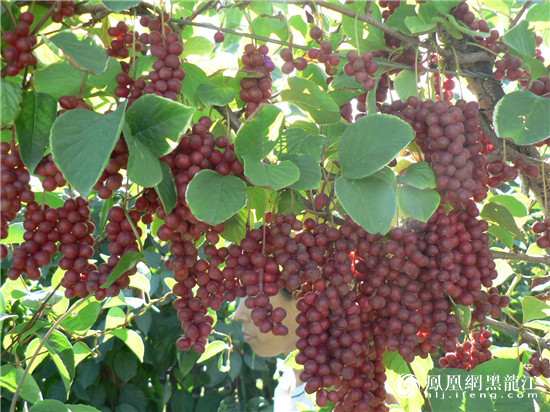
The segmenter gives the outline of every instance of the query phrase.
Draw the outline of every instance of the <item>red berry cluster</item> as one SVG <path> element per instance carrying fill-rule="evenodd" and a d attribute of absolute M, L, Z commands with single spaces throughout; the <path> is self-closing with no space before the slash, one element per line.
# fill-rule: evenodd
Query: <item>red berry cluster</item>
<path fill-rule="evenodd" d="M 58 116 L 64 113 L 65 111 L 75 109 L 93 110 L 92 106 L 85 102 L 85 100 L 81 98 L 80 99 L 76 96 L 72 95 L 64 95 L 66 96 L 61 96 L 59 100 L 59 104 L 63 109 L 58 111 Z"/>
<path fill-rule="evenodd" d="M 333 53 L 333 45 L 327 40 L 321 40 L 323 36 L 322 30 L 317 26 L 313 26 L 310 30 L 310 35 L 319 45 L 319 49 L 313 48 L 308 51 L 308 56 L 312 59 L 324 64 L 325 66 L 325 71 L 329 76 L 333 76 L 337 74 L 337 67 L 340 63 L 340 57 Z"/>
<path fill-rule="evenodd" d="M 532 377 L 544 376 L 546 378 L 550 378 L 550 359 L 546 358 L 542 359 L 540 351 L 535 351 L 529 360 L 530 364 L 524 368 Z"/>
<path fill-rule="evenodd" d="M 90 264 L 89 261 L 94 255 L 94 242 L 93 234 L 95 230 L 95 226 L 90 220 L 90 213 L 89 202 L 81 197 L 77 197 L 79 198 L 66 200 L 63 206 L 57 209 L 58 220 L 56 229 L 60 236 L 59 252 L 63 255 L 58 266 L 66 272 L 60 284 L 66 288 L 65 295 L 69 300 L 77 296 L 81 297 L 85 297 L 96 290 L 99 286 L 90 281 L 90 276 L 97 268 L 94 264 Z"/>
<path fill-rule="evenodd" d="M 436 95 L 438 100 L 443 100 L 447 102 L 453 99 L 454 95 L 455 82 L 452 75 L 445 75 L 446 78 L 441 85 L 440 74 L 435 72 L 433 76 L 434 80 L 434 87 Z M 440 91 L 442 87 L 443 91 Z"/>
<path fill-rule="evenodd" d="M 524 87 L 528 86 L 530 91 L 539 96 L 550 97 L 550 79 L 547 75 L 547 77 L 542 77 L 535 80 L 529 85 L 527 81 Z"/>
<path fill-rule="evenodd" d="M 4 31 L 3 39 L 9 46 L 1 53 L 8 64 L 3 71 L 7 76 L 16 76 L 26 66 L 33 66 L 37 64 L 37 58 L 32 52 L 33 47 L 37 45 L 37 39 L 35 35 L 30 34 L 30 27 L 34 20 L 34 15 L 30 12 L 24 12 L 20 14 L 19 19 L 14 31 Z"/>
<path fill-rule="evenodd" d="M 38 280 L 41 275 L 40 268 L 46 266 L 51 262 L 51 258 L 57 251 L 57 243 L 60 239 L 60 235 L 56 230 L 58 215 L 56 209 L 51 208 L 47 205 L 41 206 L 34 201 L 27 204 L 27 210 L 24 216 L 23 226 L 25 230 L 24 237 L 24 242 L 14 250 L 12 267 L 8 271 L 8 277 L 13 280 L 19 277 L 22 273 L 26 273 L 29 279 Z"/>
<path fill-rule="evenodd" d="M 482 32 L 489 33 L 490 29 L 488 23 L 483 20 L 477 20 L 475 14 L 469 10 L 469 5 L 464 0 L 451 11 L 455 18 L 461 21 L 467 25 L 471 29 L 475 31 L 479 30 Z"/>
<path fill-rule="evenodd" d="M 489 348 L 492 344 L 491 338 L 492 334 L 490 330 L 483 329 L 473 332 L 471 340 L 465 340 L 461 345 L 457 345 L 456 351 L 446 353 L 445 357 L 441 358 L 439 361 L 441 367 L 446 368 L 459 368 L 465 370 L 469 370 L 473 369 L 478 365 L 492 359 L 492 355 Z"/>
<path fill-rule="evenodd" d="M 105 199 L 110 198 L 114 191 L 118 190 L 122 186 L 123 180 L 123 176 L 120 172 L 120 170 L 126 168 L 129 154 L 127 144 L 122 136 L 117 143 L 110 157 L 109 161 L 98 182 L 93 186 L 93 190 L 97 190 L 100 198 Z"/>
<path fill-rule="evenodd" d="M 481 291 L 481 297 L 474 302 L 475 309 L 472 312 L 472 320 L 480 323 L 484 322 L 486 318 L 486 314 L 490 314 L 494 318 L 498 318 L 502 316 L 502 308 L 507 307 L 511 299 L 506 296 L 501 296 L 497 288 L 491 287 L 486 291 Z"/>
<path fill-rule="evenodd" d="M 382 18 L 383 18 L 385 22 L 395 11 L 401 4 L 401 1 L 397 0 L 381 0 L 378 2 L 380 8 L 386 8 L 389 10 L 383 10 L 382 13 Z"/>
<path fill-rule="evenodd" d="M 442 101 L 435 102 L 431 101 L 420 102 L 416 97 L 410 97 L 405 105 L 402 101 L 395 101 L 390 105 L 382 106 L 382 112 L 396 115 L 409 123 L 416 132 L 416 139 L 425 155 L 426 161 L 433 167 L 437 181 L 437 187 L 442 197 L 442 202 L 457 205 L 463 204 L 471 198 L 478 202 L 486 198 L 488 176 L 485 168 L 486 162 L 486 147 L 483 141 L 484 136 L 480 129 L 477 103 L 458 100 L 454 106 Z"/>
<path fill-rule="evenodd" d="M 276 68 L 268 54 L 269 49 L 265 44 L 257 48 L 251 44 L 247 44 L 244 49 L 244 53 L 242 57 L 242 65 L 241 70 L 259 75 L 254 77 L 246 77 L 241 80 L 240 85 L 242 89 L 239 95 L 240 99 L 246 104 L 245 118 L 249 118 L 251 114 L 255 112 L 260 104 L 271 104 L 270 100 L 272 93 L 272 81 L 271 72 Z"/>
<path fill-rule="evenodd" d="M 128 212 L 129 220 L 121 206 L 114 206 L 109 212 L 109 222 L 104 229 L 107 234 L 107 239 L 111 242 L 108 247 L 108 250 L 111 255 L 106 263 L 102 263 L 99 267 L 99 271 L 100 277 L 99 282 L 99 286 L 104 284 L 124 254 L 140 251 L 134 231 L 134 227 L 140 237 L 142 233 L 142 229 L 136 225 L 141 218 L 141 214 L 136 210 L 132 210 Z M 101 290 L 105 291 L 105 295 L 101 292 L 101 298 L 108 296 L 117 296 L 121 288 L 125 288 L 129 285 L 130 281 L 129 277 L 137 272 L 137 268 L 135 266 L 123 274 L 111 285 L 105 289 L 97 289 L 95 292 L 98 299 L 97 292 Z"/>
<path fill-rule="evenodd" d="M 60 187 L 64 187 L 67 183 L 67 182 L 62 173 L 54 162 L 52 154 L 50 153 L 41 160 L 36 169 L 35 172 L 38 176 L 45 177 L 42 181 L 42 186 L 44 190 L 52 192 Z"/>
<path fill-rule="evenodd" d="M 369 91 L 373 89 L 375 85 L 375 81 L 373 75 L 379 70 L 379 64 L 373 60 L 373 53 L 366 51 L 360 57 L 356 51 L 352 50 L 347 53 L 346 56 L 348 60 L 344 67 L 344 72 L 349 76 L 354 76 L 354 78 L 357 82 L 363 84 L 364 91 Z"/>
<path fill-rule="evenodd" d="M 542 234 L 536 241 L 538 248 L 545 249 L 550 247 L 550 219 L 546 219 L 545 221 L 539 221 L 534 224 L 532 228 L 533 232 L 537 234 Z"/>
<path fill-rule="evenodd" d="M 281 57 L 285 62 L 281 68 L 281 71 L 286 74 L 292 73 L 295 69 L 299 71 L 306 70 L 308 62 L 304 57 L 294 58 L 293 53 L 291 48 L 282 49 L 280 53 Z"/>
<path fill-rule="evenodd" d="M 179 56 L 184 50 L 183 44 L 179 36 L 171 30 L 170 26 L 166 24 L 170 16 L 166 12 L 162 18 L 153 19 L 146 16 L 142 17 L 140 21 L 141 25 L 150 29 L 150 33 L 140 35 L 139 39 L 144 44 L 150 45 L 150 53 L 157 58 L 153 65 L 154 71 L 149 72 L 149 77 L 150 83 L 143 88 L 143 94 L 154 94 L 178 101 L 178 94 L 182 88 L 182 81 L 185 77 L 185 72 L 181 65 L 181 60 Z"/>
<path fill-rule="evenodd" d="M 107 48 L 107 54 L 116 58 L 125 59 L 129 57 L 131 52 L 130 49 L 135 46 L 135 52 L 140 52 L 143 48 L 142 44 L 139 40 L 139 34 L 129 29 L 128 25 L 121 20 L 117 25 L 108 29 L 109 36 L 114 38 L 110 44 L 110 48 Z"/>
<path fill-rule="evenodd" d="M 521 67 L 523 63 L 521 58 L 517 56 L 513 56 L 508 53 L 506 53 L 502 59 L 495 61 L 495 71 L 493 75 L 496 80 L 501 80 L 505 78 L 509 81 L 515 81 L 519 79 L 524 73 Z"/>
<path fill-rule="evenodd" d="M 20 157 L 18 147 L 3 141 L 0 145 L 0 209 L 1 239 L 8 238 L 9 222 L 15 220 L 22 207 L 22 203 L 26 203 L 33 202 L 35 197 L 29 185 L 30 175 L 28 171 L 25 167 Z M 8 256 L 8 248 L 3 243 L 0 247 L 0 258 L 3 259 Z"/>
<path fill-rule="evenodd" d="M 74 15 L 75 1 L 73 0 L 47 0 L 51 3 L 54 3 L 56 7 L 52 15 L 52 21 L 57 23 L 61 23 L 65 17 L 71 17 Z"/>

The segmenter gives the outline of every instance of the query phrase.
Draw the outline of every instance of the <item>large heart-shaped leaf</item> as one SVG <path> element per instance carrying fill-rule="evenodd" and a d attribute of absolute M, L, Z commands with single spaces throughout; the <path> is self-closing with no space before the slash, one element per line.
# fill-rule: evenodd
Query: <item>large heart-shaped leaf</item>
<path fill-rule="evenodd" d="M 186 194 L 186 199 L 192 212 L 197 219 L 215 225 L 225 221 L 235 214 L 245 206 L 247 202 L 247 196 L 246 185 L 240 178 L 233 176 L 224 176 L 212 170 L 205 169 L 196 174 L 191 181 L 188 186 Z"/>
<path fill-rule="evenodd" d="M 387 164 L 413 140 L 414 136 L 412 127 L 404 121 L 394 116 L 383 114 L 373 114 L 361 118 L 347 128 L 342 136 L 339 147 L 339 156 L 344 176 L 349 179 L 359 179 L 370 175 Z"/>
<path fill-rule="evenodd" d="M 517 91 L 506 95 L 498 102 L 495 108 L 493 119 L 497 135 L 502 138 L 512 138 L 518 145 L 525 145 L 537 143 L 550 137 L 550 122 L 548 122 L 548 113 L 550 113 L 550 100 L 545 98 L 540 97 L 528 91 Z"/>
<path fill-rule="evenodd" d="M 396 213 L 397 205 L 395 190 L 389 182 L 385 178 L 374 175 L 359 179 L 349 179 L 344 176 L 339 177 L 335 182 L 335 190 L 338 198 L 347 213 L 351 216 L 353 220 L 359 224 L 370 233 L 378 233 L 385 234 L 389 229 Z"/>
<path fill-rule="evenodd" d="M 120 136 L 124 122 L 126 103 L 122 103 L 114 113 L 102 114 L 87 110 L 75 109 L 66 112 L 56 119 L 51 129 L 50 141 L 54 160 L 68 182 L 85 197 L 89 194 L 93 186 L 99 179 L 109 160 L 111 154 Z"/>

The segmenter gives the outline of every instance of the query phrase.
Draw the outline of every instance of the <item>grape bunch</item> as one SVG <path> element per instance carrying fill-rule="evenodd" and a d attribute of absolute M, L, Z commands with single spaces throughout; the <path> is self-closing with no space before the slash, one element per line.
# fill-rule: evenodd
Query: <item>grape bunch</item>
<path fill-rule="evenodd" d="M 453 99 L 454 95 L 453 91 L 455 87 L 455 82 L 452 75 L 446 75 L 446 78 L 441 85 L 440 74 L 435 72 L 433 76 L 434 80 L 434 86 L 435 92 L 438 98 L 448 102 Z M 443 93 L 441 92 L 441 88 L 443 89 Z"/>
<path fill-rule="evenodd" d="M 242 64 L 241 70 L 252 74 L 252 76 L 243 78 L 240 83 L 241 89 L 239 97 L 246 105 L 245 117 L 247 118 L 255 112 L 260 104 L 271 104 L 270 100 L 272 93 L 272 81 L 271 72 L 276 68 L 268 54 L 269 50 L 266 45 L 262 45 L 257 48 L 252 44 L 247 44 L 244 49 L 244 53 L 241 60 Z"/>
<path fill-rule="evenodd" d="M 489 349 L 492 344 L 491 338 L 492 334 L 490 330 L 485 329 L 481 329 L 473 332 L 471 340 L 465 340 L 461 345 L 457 345 L 456 351 L 446 353 L 444 357 L 439 360 L 440 366 L 444 368 L 457 368 L 465 370 L 469 370 L 473 369 L 478 365 L 492 359 L 492 354 Z"/>
<path fill-rule="evenodd" d="M 535 178 L 541 174 L 537 166 L 533 164 L 526 165 L 525 160 L 519 156 L 514 163 L 514 165 L 508 165 L 504 160 L 495 160 L 487 164 L 487 170 L 490 175 L 487 183 L 489 187 L 498 187 L 501 183 L 515 180 L 518 177 L 519 171 L 523 171 L 528 177 Z"/>
<path fill-rule="evenodd" d="M 501 49 L 502 45 L 499 32 L 495 29 L 491 30 L 487 22 L 484 19 L 478 20 L 465 0 L 462 0 L 459 5 L 452 9 L 451 12 L 457 20 L 461 21 L 469 27 L 470 29 L 484 33 L 490 33 L 490 36 L 476 36 L 474 37 L 478 44 L 489 49 L 494 52 L 497 52 Z"/>
<path fill-rule="evenodd" d="M 488 177 L 485 167 L 487 163 L 485 154 L 486 148 L 480 128 L 477 103 L 458 100 L 454 106 L 442 101 L 435 102 L 431 101 L 420 102 L 416 97 L 410 97 L 405 104 L 399 100 L 382 107 L 382 112 L 396 115 L 410 124 L 416 132 L 416 140 L 425 156 L 426 160 L 434 170 L 436 176 L 437 186 L 443 202 L 458 206 L 462 205 L 471 198 L 478 202 L 486 198 Z"/>
<path fill-rule="evenodd" d="M 0 209 L 1 239 L 7 238 L 9 229 L 8 223 L 16 219 L 17 215 L 21 209 L 23 203 L 29 203 L 34 201 L 34 195 L 29 184 L 30 180 L 30 175 L 28 171 L 25 167 L 19 155 L 19 148 L 13 144 L 2 142 L 0 145 L 0 166 L 1 170 L 0 179 Z M 7 257 L 9 252 L 7 246 L 3 244 L 0 247 L 0 258 L 3 259 Z"/>
<path fill-rule="evenodd" d="M 481 297 L 474 302 L 474 309 L 472 312 L 472 320 L 481 323 L 486 320 L 486 314 L 490 314 L 494 318 L 499 318 L 502 314 L 502 308 L 508 306 L 510 299 L 509 297 L 500 295 L 498 289 L 494 287 L 490 287 L 487 291 L 481 290 Z"/>
<path fill-rule="evenodd" d="M 355 81 L 362 84 L 365 91 L 369 91 L 375 88 L 375 81 L 373 76 L 379 69 L 379 64 L 373 60 L 373 52 L 365 51 L 360 57 L 357 52 L 352 50 L 347 53 L 346 57 L 348 61 L 344 67 L 344 72 L 349 76 L 354 76 Z"/>
<path fill-rule="evenodd" d="M 545 219 L 547 220 L 535 222 L 532 229 L 535 234 L 540 234 L 540 237 L 538 237 L 536 242 L 538 247 L 545 249 L 550 247 L 550 219 Z"/>
<path fill-rule="evenodd" d="M 546 358 L 541 358 L 541 354 L 539 351 L 535 351 L 532 355 L 529 360 L 530 365 L 525 366 L 525 370 L 533 377 L 543 376 L 546 378 L 550 378 L 550 359 Z"/>
<path fill-rule="evenodd" d="M 324 64 L 326 72 L 328 76 L 333 76 L 337 74 L 337 67 L 340 63 L 340 58 L 337 54 L 333 53 L 333 47 L 330 41 L 326 40 L 322 40 L 323 36 L 322 30 L 317 26 L 313 26 L 310 30 L 310 37 L 319 44 L 319 48 L 311 48 L 308 52 L 308 57 L 319 62 Z M 289 73 L 293 70 L 294 66 L 299 70 L 304 70 L 307 66 L 307 60 L 304 58 L 299 58 L 292 62 L 292 64 L 288 63 Z M 330 78 L 326 80 L 329 82 Z"/>
<path fill-rule="evenodd" d="M 144 33 L 139 36 L 139 40 L 145 45 L 150 45 L 150 53 L 157 59 L 153 64 L 153 70 L 149 74 L 149 84 L 143 88 L 143 94 L 154 94 L 178 101 L 178 95 L 182 88 L 182 81 L 185 77 L 185 71 L 181 66 L 181 60 L 179 56 L 183 52 L 184 47 L 180 37 L 175 33 L 173 33 L 170 27 L 167 23 L 169 19 L 169 15 L 166 13 L 155 20 L 147 16 L 142 17 L 140 21 L 141 25 L 150 29 L 150 34 Z"/>
<path fill-rule="evenodd" d="M 37 37 L 30 32 L 30 27 L 34 20 L 34 15 L 28 11 L 20 14 L 19 19 L 13 31 L 4 31 L 3 39 L 9 46 L 2 52 L 3 58 L 9 63 L 2 71 L 9 76 L 17 76 L 25 66 L 33 66 L 37 64 L 37 59 L 32 51 L 33 47 L 37 45 Z"/>

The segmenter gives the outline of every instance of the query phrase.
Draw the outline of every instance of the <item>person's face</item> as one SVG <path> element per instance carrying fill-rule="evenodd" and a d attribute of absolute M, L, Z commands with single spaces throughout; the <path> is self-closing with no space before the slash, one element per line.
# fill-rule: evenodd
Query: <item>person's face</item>
<path fill-rule="evenodd" d="M 281 324 L 287 326 L 289 333 L 284 336 L 275 336 L 272 332 L 262 333 L 254 324 L 250 316 L 252 311 L 244 305 L 245 298 L 241 298 L 238 306 L 234 313 L 234 320 L 241 322 L 245 340 L 257 355 L 265 357 L 273 357 L 282 353 L 286 355 L 296 349 L 296 342 L 298 338 L 295 332 L 297 326 L 296 317 L 298 313 L 294 299 L 285 297 L 281 291 L 280 293 L 270 298 L 270 302 L 274 308 L 281 307 L 286 310 L 287 315 Z"/>

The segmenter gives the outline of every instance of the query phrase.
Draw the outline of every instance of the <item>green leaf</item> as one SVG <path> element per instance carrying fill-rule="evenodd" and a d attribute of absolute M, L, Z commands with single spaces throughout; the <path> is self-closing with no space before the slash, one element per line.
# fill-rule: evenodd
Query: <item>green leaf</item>
<path fill-rule="evenodd" d="M 531 5 L 533 6 L 529 7 L 526 19 L 529 22 L 547 22 L 550 14 L 550 3 L 546 2 L 540 2 L 542 3 Z"/>
<path fill-rule="evenodd" d="M 24 237 L 25 230 L 23 227 L 23 223 L 19 222 L 21 223 L 12 223 L 9 227 L 9 233 L 7 238 L 1 240 L 1 244 L 22 243 L 24 242 Z"/>
<path fill-rule="evenodd" d="M 261 160 L 271 152 L 275 146 L 275 141 L 279 136 L 281 127 L 284 123 L 284 114 L 280 109 L 273 105 L 265 105 L 256 115 L 250 118 L 242 125 L 237 134 L 235 142 L 235 153 L 241 158 L 246 157 L 250 159 Z"/>
<path fill-rule="evenodd" d="M 356 222 L 364 228 L 368 232 L 373 234 L 378 233 L 385 234 L 389 230 L 397 209 L 397 201 L 394 187 L 383 178 L 374 175 L 360 179 L 349 179 L 343 176 L 337 179 L 334 186 L 338 198 L 345 210 L 352 218 Z"/>
<path fill-rule="evenodd" d="M 118 13 L 119 12 L 123 11 L 136 6 L 140 4 L 142 2 L 139 0 L 124 0 L 120 1 L 112 0 L 102 0 L 101 2 L 110 10 Z"/>
<path fill-rule="evenodd" d="M 123 310 L 119 307 L 113 307 L 109 309 L 106 318 L 105 329 L 112 329 L 117 328 L 121 326 L 125 323 L 126 316 Z"/>
<path fill-rule="evenodd" d="M 135 355 L 125 351 L 122 351 L 117 354 L 114 359 L 113 367 L 116 374 L 119 378 L 125 382 L 130 381 L 136 374 L 139 366 L 136 359 Z"/>
<path fill-rule="evenodd" d="M 493 280 L 493 287 L 497 287 L 503 283 L 511 276 L 515 273 L 513 269 L 508 262 L 502 259 L 494 259 L 496 265 L 495 269 L 498 274 L 497 278 Z"/>
<path fill-rule="evenodd" d="M 71 31 L 63 31 L 49 38 L 49 39 L 55 46 L 62 50 L 65 58 L 75 67 L 80 70 L 90 72 L 98 75 L 104 72 L 107 67 L 108 57 L 105 47 L 97 36 L 86 36 L 81 34 L 77 34 Z"/>
<path fill-rule="evenodd" d="M 460 4 L 460 0 L 448 0 L 444 1 L 440 1 L 432 2 L 433 6 L 437 9 L 439 13 L 444 14 L 444 15 L 449 13 L 451 9 L 455 7 L 459 4 Z M 424 3 L 421 7 L 425 6 L 425 4 Z"/>
<path fill-rule="evenodd" d="M 124 134 L 129 150 L 129 155 L 127 167 L 128 175 L 133 182 L 145 187 L 153 187 L 161 184 L 163 179 L 163 174 L 162 163 L 157 156 L 152 153 L 148 147 L 144 145 L 141 141 L 134 138 L 131 132 L 125 130 Z"/>
<path fill-rule="evenodd" d="M 2 123 L 8 125 L 13 123 L 21 110 L 21 103 L 23 98 L 21 86 L 11 79 L 3 79 L 0 83 L 0 91 L 1 95 L 0 104 L 0 110 L 2 114 Z"/>
<path fill-rule="evenodd" d="M 464 395 L 465 391 L 462 388 L 468 375 L 467 372 L 461 369 L 453 368 L 442 369 L 438 368 L 434 368 L 429 373 L 430 386 L 427 389 L 427 395 L 429 398 L 432 411 L 459 412 L 463 412 L 462 405 L 464 401 Z M 446 388 L 448 382 L 452 382 L 452 379 L 457 380 L 463 383 L 459 389 L 456 385 Z M 485 396 L 487 396 L 484 389 Z"/>
<path fill-rule="evenodd" d="M 120 339 L 130 348 L 143 364 L 143 358 L 145 350 L 143 339 L 141 337 L 137 332 L 131 329 L 117 329 L 109 333 Z"/>
<path fill-rule="evenodd" d="M 70 412 L 101 412 L 101 411 L 91 406 L 87 405 L 79 404 L 75 405 L 71 404 L 67 404 L 65 405 L 69 408 Z"/>
<path fill-rule="evenodd" d="M 186 199 L 192 212 L 197 219 L 211 224 L 216 225 L 227 220 L 245 206 L 247 201 L 246 184 L 240 179 L 234 176 L 223 176 L 212 170 L 202 170 L 194 176 L 188 186 L 186 194 Z"/>
<path fill-rule="evenodd" d="M 398 176 L 398 181 L 403 184 L 407 184 L 416 188 L 419 189 L 436 188 L 436 181 L 435 174 L 433 170 L 427 162 L 419 162 L 409 165 L 405 170 L 405 174 Z"/>
<path fill-rule="evenodd" d="M 34 72 L 34 83 L 38 91 L 51 96 L 57 100 L 64 95 L 78 95 L 84 77 L 84 73 L 74 68 L 66 61 L 59 61 Z M 88 97 L 92 88 L 90 84 L 85 83 L 82 96 Z M 88 79 L 94 76 L 87 76 Z"/>
<path fill-rule="evenodd" d="M 174 208 L 176 206 L 178 197 L 174 179 L 170 167 L 166 163 L 162 162 L 160 164 L 163 176 L 161 182 L 156 185 L 155 189 L 158 194 L 161 201 L 166 214 L 169 214 Z"/>
<path fill-rule="evenodd" d="M 529 21 L 523 20 L 512 28 L 504 33 L 503 38 L 503 42 L 508 46 L 518 53 L 530 56 L 535 56 L 536 41 L 533 32 L 529 28 Z"/>
<path fill-rule="evenodd" d="M 120 136 L 124 120 L 125 102 L 114 113 L 102 114 L 87 110 L 77 109 L 67 111 L 56 119 L 52 127 L 50 139 L 54 160 L 68 182 L 85 197 L 90 193 L 92 188 L 102 174 L 109 160 L 111 154 Z"/>
<path fill-rule="evenodd" d="M 287 155 L 279 158 L 291 161 L 299 170 L 299 179 L 290 186 L 292 188 L 296 190 L 306 190 L 315 189 L 319 187 L 321 179 L 321 169 L 318 161 L 316 161 L 313 157 L 305 155 Z"/>
<path fill-rule="evenodd" d="M 197 363 L 201 363 L 211 358 L 221 352 L 229 349 L 229 347 L 226 342 L 220 341 L 213 341 L 208 344 L 207 345 L 204 352 L 197 361 Z"/>
<path fill-rule="evenodd" d="M 323 149 L 323 147 L 327 140 L 324 135 L 311 133 L 301 128 L 296 127 L 292 127 L 285 130 L 283 134 L 286 152 L 292 154 L 301 154 L 311 156 L 315 161 L 320 161 Z"/>
<path fill-rule="evenodd" d="M 404 70 L 396 75 L 394 82 L 394 86 L 397 93 L 399 97 L 402 101 L 406 101 L 410 96 L 416 96 L 418 92 L 417 87 L 417 83 L 416 76 L 414 71 Z"/>
<path fill-rule="evenodd" d="M 137 140 L 153 154 L 158 157 L 162 157 L 172 150 L 166 138 L 178 143 L 181 134 L 187 130 L 189 126 L 196 109 L 154 94 L 149 94 L 141 97 L 132 104 L 126 113 L 126 123 L 130 130 L 133 138 Z"/>
<path fill-rule="evenodd" d="M 482 37 L 484 38 L 489 37 L 490 33 L 487 33 L 471 29 L 467 26 L 461 21 L 457 21 L 453 15 L 447 14 L 445 17 L 447 18 L 452 27 L 461 32 L 469 35 L 475 37 Z M 434 18 L 433 21 L 439 21 L 438 18 Z"/>
<path fill-rule="evenodd" d="M 65 335 L 57 330 L 55 330 L 44 344 L 45 347 L 52 358 L 59 372 L 66 390 L 67 396 L 70 392 L 71 385 L 75 375 L 75 357 L 73 349 L 70 343 Z M 42 336 L 42 340 L 44 340 L 44 336 Z"/>
<path fill-rule="evenodd" d="M 231 102 L 235 97 L 236 93 L 234 89 L 226 87 L 224 87 L 214 83 L 204 83 L 198 86 L 197 92 L 204 105 L 208 107 L 214 105 L 223 106 Z"/>
<path fill-rule="evenodd" d="M 515 238 L 514 234 L 503 228 L 499 226 L 492 224 L 490 224 L 488 229 L 488 233 L 492 234 L 494 236 L 498 239 L 505 245 L 510 248 L 512 248 L 514 244 L 514 240 Z"/>
<path fill-rule="evenodd" d="M 411 126 L 402 120 L 394 116 L 383 114 L 373 114 L 361 118 L 347 128 L 342 137 L 339 147 L 339 156 L 344 176 L 350 179 L 359 179 L 370 175 L 387 164 L 413 140 L 414 134 Z"/>
<path fill-rule="evenodd" d="M 203 56 L 207 56 L 215 49 L 215 44 L 210 40 L 204 37 L 200 36 L 194 36 L 189 39 L 185 41 L 185 46 L 184 50 L 180 56 L 183 59 L 191 55 Z"/>
<path fill-rule="evenodd" d="M 85 332 L 94 325 L 101 310 L 101 305 L 98 301 L 87 300 L 85 303 L 72 312 L 70 316 L 64 319 L 60 325 L 72 333 Z"/>
<path fill-rule="evenodd" d="M 316 122 L 321 125 L 329 124 L 338 122 L 341 117 L 339 107 L 326 92 L 322 91 L 314 82 L 301 78 L 291 76 L 288 80 L 289 88 L 282 91 L 281 96 L 283 100 L 292 103 L 309 113 Z"/>
<path fill-rule="evenodd" d="M 416 411 L 420 411 L 424 401 L 420 389 L 420 385 L 425 385 L 427 370 L 426 366 L 420 361 L 415 360 L 411 365 L 415 374 L 411 374 L 409 367 L 401 355 L 397 352 L 393 352 L 387 351 L 384 356 L 383 361 L 386 368 L 387 383 L 398 400 L 403 410 Z M 423 373 L 420 380 L 416 375 L 417 371 Z"/>
<path fill-rule="evenodd" d="M 259 161 L 245 157 L 244 168 L 244 173 L 254 185 L 273 188 L 273 190 L 279 190 L 292 184 L 298 181 L 300 174 L 300 170 L 295 164 L 288 160 L 275 164 L 264 164 Z"/>
<path fill-rule="evenodd" d="M 17 138 L 20 148 L 21 157 L 24 163 L 32 173 L 40 161 L 43 157 L 44 151 L 49 142 L 50 130 L 57 116 L 57 101 L 48 95 L 31 91 L 26 91 L 23 96 L 21 111 L 15 123 Z"/>
<path fill-rule="evenodd" d="M 489 202 L 493 202 L 498 203 L 504 206 L 511 212 L 514 217 L 524 217 L 528 215 L 528 212 L 525 204 L 512 195 L 508 195 L 502 194 L 504 195 L 495 195 L 488 199 Z"/>
<path fill-rule="evenodd" d="M 109 276 L 108 280 L 100 287 L 104 289 L 107 288 L 115 282 L 119 278 L 125 273 L 131 269 L 139 262 L 144 260 L 143 252 L 133 252 L 125 253 L 120 259 L 118 263 L 114 269 Z"/>
<path fill-rule="evenodd" d="M 522 308 L 523 312 L 523 323 L 525 323 L 535 319 L 548 319 L 550 316 L 550 304 L 546 302 L 530 296 L 524 296 L 521 301 Z"/>
<path fill-rule="evenodd" d="M 28 412 L 69 412 L 69 407 L 58 400 L 52 399 L 46 399 L 37 403 L 30 408 Z"/>
<path fill-rule="evenodd" d="M 24 372 L 24 367 L 16 368 L 9 364 L 4 364 L 0 370 L 0 385 L 14 394 L 22 377 Z M 39 387 L 34 378 L 31 374 L 27 374 L 21 387 L 20 394 L 21 398 L 28 402 L 33 403 L 33 404 L 39 402 L 42 398 L 42 394 Z"/>
<path fill-rule="evenodd" d="M 512 138 L 516 144 L 523 145 L 533 144 L 544 140 L 550 137 L 550 122 L 547 121 L 547 115 L 550 111 L 550 101 L 525 90 L 509 93 L 499 100 L 495 108 L 493 119 L 497 135 L 502 138 Z"/>
<path fill-rule="evenodd" d="M 489 220 L 497 224 L 503 228 L 514 234 L 518 239 L 524 239 L 523 234 L 517 225 L 510 211 L 503 205 L 497 203 L 489 202 L 484 205 L 480 215 L 483 219 Z"/>
<path fill-rule="evenodd" d="M 406 26 L 412 35 L 419 34 L 427 32 L 435 28 L 437 23 L 424 23 L 419 17 L 415 16 L 407 16 L 404 21 Z"/>
<path fill-rule="evenodd" d="M 267 37 L 269 38 L 272 33 L 276 35 L 280 39 L 284 41 L 288 39 L 289 35 L 289 31 L 286 19 L 272 18 L 275 16 L 269 15 L 265 16 L 261 16 L 253 20 L 251 25 L 254 33 L 261 36 Z"/>
<path fill-rule="evenodd" d="M 404 185 L 397 188 L 397 199 L 400 210 L 410 216 L 426 223 L 438 207 L 441 199 L 439 193 L 433 189 L 421 189 L 408 185 Z"/>
<path fill-rule="evenodd" d="M 202 101 L 198 92 L 198 88 L 201 84 L 209 82 L 208 78 L 205 72 L 197 66 L 189 63 L 182 63 L 181 67 L 185 70 L 186 74 L 185 78 L 182 81 L 182 87 L 185 92 L 185 96 L 189 101 L 192 106 L 200 107 L 202 105 Z"/>
<path fill-rule="evenodd" d="M 234 215 L 225 222 L 224 226 L 224 230 L 220 235 L 225 239 L 235 243 L 240 243 L 241 240 L 245 238 L 246 234 L 246 224 L 248 213 L 246 209 L 242 209 Z"/>

